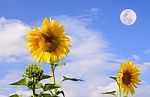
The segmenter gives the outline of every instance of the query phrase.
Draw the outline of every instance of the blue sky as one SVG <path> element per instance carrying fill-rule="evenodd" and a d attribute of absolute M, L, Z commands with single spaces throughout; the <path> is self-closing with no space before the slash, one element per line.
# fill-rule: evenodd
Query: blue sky
<path fill-rule="evenodd" d="M 146 0 L 140 0 L 136 1 L 134 0 L 132 1 L 128 0 L 124 1 L 118 0 L 93 0 L 95 1 L 87 0 L 77 1 L 63 0 L 59 1 L 53 0 L 30 0 L 30 2 L 26 0 L 21 0 L 23 1 L 17 0 L 1 0 L 0 9 L 0 16 L 4 16 L 5 18 L 12 19 L 18 19 L 22 21 L 27 24 L 32 25 L 37 21 L 41 20 L 41 18 L 46 17 L 61 15 L 77 16 L 80 15 L 88 13 L 88 11 L 92 8 L 98 8 L 99 12 L 94 22 L 90 26 L 97 30 L 102 30 L 104 33 L 106 38 L 112 43 L 111 46 L 115 49 L 116 53 L 119 53 L 128 56 L 135 53 L 136 55 L 137 53 L 143 56 L 142 61 L 147 61 L 148 58 L 146 58 L 139 52 L 142 52 L 150 47 L 146 44 L 150 39 L 148 38 L 149 36 L 149 32 L 148 34 L 149 28 L 148 29 L 149 21 L 149 12 L 150 6 L 149 8 L 150 1 Z M 125 26 L 120 22 L 119 17 L 121 11 L 126 8 L 130 8 L 136 11 L 138 18 L 136 24 L 131 26 Z M 119 36 L 123 36 L 124 37 L 119 37 Z M 127 52 L 129 53 L 124 53 Z M 148 57 L 150 56 L 145 56 Z"/>
<path fill-rule="evenodd" d="M 147 76 L 149 75 L 150 65 L 150 47 L 149 43 L 150 39 L 150 30 L 148 26 L 150 25 L 150 14 L 149 9 L 150 1 L 146 0 L 128 0 L 124 1 L 120 0 L 72 0 L 0 0 L 0 33 L 1 37 L 0 42 L 1 47 L 0 52 L 0 63 L 1 67 L 0 78 L 0 85 L 5 81 L 11 78 L 9 75 L 18 73 L 18 77 L 14 77 L 11 81 L 17 80 L 23 71 L 27 64 L 34 63 L 34 59 L 30 60 L 30 54 L 24 48 L 24 46 L 26 31 L 30 29 L 33 25 L 41 26 L 41 20 L 45 17 L 52 17 L 66 26 L 66 31 L 72 38 L 73 48 L 72 46 L 71 51 L 66 60 L 71 60 L 71 62 L 69 61 L 67 66 L 62 69 L 57 72 L 63 71 L 67 75 L 81 77 L 86 80 L 89 78 L 96 78 L 96 80 L 91 80 L 84 83 L 83 85 L 99 81 L 98 87 L 96 88 L 97 84 L 93 85 L 94 89 L 91 93 L 89 97 L 107 97 L 96 93 L 96 92 L 100 91 L 108 90 L 101 87 L 104 87 L 110 83 L 108 86 L 109 90 L 113 83 L 112 81 L 106 79 L 106 75 L 114 75 L 117 71 L 119 67 L 120 62 L 125 59 L 130 59 L 134 60 L 140 67 L 142 71 L 141 78 L 143 81 L 142 86 L 137 91 L 150 89 L 150 80 Z M 119 17 L 122 10 L 126 9 L 128 8 L 133 9 L 137 15 L 137 20 L 135 24 L 128 26 L 122 24 Z M 80 87 L 75 87 L 71 92 L 69 96 L 76 97 L 75 94 Z M 134 97 L 139 97 L 142 95 L 146 95 L 143 97 L 148 97 L 148 92 L 140 92 Z M 10 93 L 17 92 L 11 87 L 0 86 L 0 90 L 3 88 L 11 88 L 11 89 Z M 73 70 L 78 68 L 77 66 L 83 67 L 83 71 Z M 0 97 L 5 94 L 7 96 L 6 92 L 0 92 Z M 49 72 L 45 64 L 44 68 L 47 73 Z M 89 88 L 83 92 L 93 89 L 90 85 Z M 92 65 L 82 65 L 85 63 L 92 63 Z M 69 87 L 66 84 L 64 89 L 68 90 Z M 80 97 L 88 97 L 81 93 Z M 100 82 L 102 77 L 105 81 Z M 8 34 L 9 38 L 5 38 Z M 95 67 L 97 71 L 93 71 Z M 75 73 L 70 75 L 70 72 Z M 81 46 L 85 44 L 85 47 Z M 91 61 L 88 61 L 90 57 Z M 73 71 L 69 71 L 70 68 Z M 92 72 L 92 74 L 88 73 L 88 72 Z M 86 75 L 87 72 L 89 76 Z M 80 72 L 81 74 L 76 73 Z M 62 70 L 64 69 L 68 71 Z"/>

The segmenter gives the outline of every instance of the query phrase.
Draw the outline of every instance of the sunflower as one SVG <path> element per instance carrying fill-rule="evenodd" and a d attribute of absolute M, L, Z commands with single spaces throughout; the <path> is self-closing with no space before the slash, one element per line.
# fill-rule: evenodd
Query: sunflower
<path fill-rule="evenodd" d="M 140 74 L 140 69 L 139 71 L 138 66 L 135 66 L 133 61 L 125 61 L 125 62 L 121 64 L 120 68 L 120 72 L 119 70 L 117 80 L 119 86 L 120 86 L 122 92 L 124 92 L 127 96 L 129 93 L 129 91 L 131 95 L 135 94 L 135 92 L 134 88 L 138 87 L 136 86 L 140 84 L 141 80 L 138 78 Z"/>
<path fill-rule="evenodd" d="M 56 23 L 53 19 L 49 18 L 51 19 L 44 18 L 42 24 L 42 29 L 39 29 L 37 26 L 33 27 L 33 30 L 28 31 L 27 41 L 26 43 L 27 47 L 32 54 L 32 56 L 37 60 L 35 61 L 44 63 L 46 62 L 52 64 L 56 62 L 58 62 L 58 60 L 62 59 L 67 55 L 69 51 L 69 47 L 71 46 L 70 41 L 70 40 L 67 36 L 64 30 L 64 26 L 59 23 Z"/>

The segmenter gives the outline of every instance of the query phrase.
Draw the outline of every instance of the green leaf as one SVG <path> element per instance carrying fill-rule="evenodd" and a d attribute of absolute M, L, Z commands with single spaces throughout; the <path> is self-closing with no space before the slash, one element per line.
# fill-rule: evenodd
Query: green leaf
<path fill-rule="evenodd" d="M 37 89 L 42 88 L 43 84 L 42 83 L 38 83 L 35 85 L 35 89 Z"/>
<path fill-rule="evenodd" d="M 65 95 L 63 91 L 57 91 L 57 95 L 62 94 L 63 96 L 64 97 L 65 97 Z"/>
<path fill-rule="evenodd" d="M 18 94 L 14 94 L 10 96 L 8 97 L 21 97 L 23 96 Z"/>
<path fill-rule="evenodd" d="M 38 97 L 53 97 L 49 94 L 42 94 Z"/>
<path fill-rule="evenodd" d="M 117 81 L 117 77 L 111 77 L 110 75 L 110 78 L 116 81 Z"/>
<path fill-rule="evenodd" d="M 55 89 L 62 87 L 58 84 L 45 84 L 43 87 L 44 92 L 45 91 Z"/>
<path fill-rule="evenodd" d="M 49 94 L 43 94 L 37 97 L 60 97 L 58 96 L 52 96 Z"/>
<path fill-rule="evenodd" d="M 27 86 L 28 80 L 27 82 L 26 78 L 24 78 L 16 82 L 10 84 L 10 85 L 14 85 L 23 86 Z"/>
<path fill-rule="evenodd" d="M 50 94 L 45 93 L 41 92 L 40 93 L 39 95 L 38 93 L 38 97 L 52 97 L 52 95 Z"/>
<path fill-rule="evenodd" d="M 75 78 L 70 78 L 63 76 L 64 79 L 60 82 L 62 82 L 67 80 L 74 81 L 83 81 L 83 80 Z"/>
<path fill-rule="evenodd" d="M 129 96 L 125 96 L 123 97 L 127 97 Z"/>
<path fill-rule="evenodd" d="M 61 62 L 63 63 L 59 63 L 55 64 L 55 67 L 60 66 L 65 66 L 67 64 L 65 63 Z"/>
<path fill-rule="evenodd" d="M 112 91 L 110 92 L 106 92 L 101 94 L 107 94 L 111 95 L 116 96 L 115 92 L 116 94 L 116 91 Z"/>
<path fill-rule="evenodd" d="M 51 94 L 47 94 L 42 92 L 36 97 L 60 97 L 58 96 L 52 96 Z"/>
<path fill-rule="evenodd" d="M 51 78 L 52 76 L 47 75 L 43 74 L 41 80 Z"/>

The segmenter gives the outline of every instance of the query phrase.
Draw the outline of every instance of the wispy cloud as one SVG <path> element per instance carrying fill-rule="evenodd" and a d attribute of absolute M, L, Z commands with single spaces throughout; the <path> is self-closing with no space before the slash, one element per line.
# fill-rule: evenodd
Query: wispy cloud
<path fill-rule="evenodd" d="M 150 67 L 150 62 L 145 62 L 141 65 L 141 69 L 142 73 L 145 73 L 149 71 Z"/>
<path fill-rule="evenodd" d="M 136 94 L 132 97 L 149 97 L 150 93 L 149 91 L 150 89 L 150 85 L 145 85 L 147 86 L 141 86 L 141 87 L 137 89 Z"/>
<path fill-rule="evenodd" d="M 71 51 L 67 57 L 66 59 L 67 61 L 67 66 L 62 67 L 57 69 L 56 74 L 58 78 L 59 76 L 58 81 L 64 75 L 70 77 L 75 77 L 80 78 L 84 80 L 83 82 L 70 82 L 64 83 L 62 88 L 65 90 L 66 96 L 67 97 L 110 97 L 108 96 L 102 95 L 101 93 L 106 91 L 117 90 L 116 84 L 112 80 L 108 78 L 108 74 L 116 75 L 111 73 L 116 72 L 119 67 L 119 64 L 117 64 L 118 60 L 117 55 L 112 52 L 110 47 L 109 46 L 109 42 L 104 38 L 103 33 L 103 32 L 95 30 L 89 26 L 92 21 L 92 18 L 88 16 L 88 18 L 86 17 L 81 16 L 73 17 L 67 16 L 63 15 L 65 16 L 56 16 L 55 18 L 56 20 L 61 22 L 65 27 L 67 33 L 71 39 L 72 44 Z M 16 30 L 23 33 L 18 36 L 18 32 L 14 32 L 12 40 L 9 37 L 7 41 L 5 42 L 9 44 L 10 40 L 11 41 L 10 45 L 17 47 L 17 52 L 15 50 L 11 50 L 11 53 L 7 54 L 1 53 L 2 52 L 4 52 L 4 50 L 0 51 L 0 56 L 1 58 L 1 55 L 5 55 L 5 57 L 18 56 L 22 55 L 26 55 L 26 51 L 24 45 L 24 36 L 25 31 L 29 29 L 30 27 L 21 23 L 23 22 L 16 22 L 10 25 L 5 24 L 5 26 L 9 28 L 10 31 L 6 31 L 6 35 L 3 36 L 7 36 L 14 29 L 10 26 L 16 23 L 16 25 L 20 24 L 19 25 L 25 29 L 23 30 Z M 15 74 L 10 75 L 9 74 L 5 78 L 0 80 L 0 86 L 5 85 L 10 83 L 13 82 L 19 78 L 17 77 L 15 78 Z M 18 91 L 14 90 L 10 92 L 13 93 L 25 93 L 23 94 L 28 96 L 29 92 L 19 89 Z M 132 58 L 139 59 L 139 56 L 133 54 Z M 0 20 L 4 22 L 5 21 L 11 21 L 4 18 Z M 140 97 L 141 93 L 145 93 L 144 92 L 140 92 L 136 97 Z M 5 91 L 1 91 L 1 94 L 5 94 L 7 95 Z M 3 44 L 5 48 L 5 49 L 9 50 L 6 45 Z M 2 84 L 2 83 L 7 80 L 8 82 L 4 84 Z M 19 41 L 22 43 L 17 43 L 14 41 Z M 15 61 L 15 59 L 11 59 L 13 60 L 8 60 L 11 61 Z M 148 89 L 145 87 L 143 87 L 143 89 Z M 145 66 L 150 66 L 148 65 L 142 65 Z M 5 88 L 10 88 L 6 86 Z M 2 90 L 1 86 L 0 90 Z M 143 97 L 147 97 L 149 96 L 145 96 Z M 142 89 L 141 87 L 139 90 Z M 2 33 L 1 30 L 0 33 Z M 23 51 L 18 51 L 21 50 Z M 15 52 L 17 53 L 12 53 Z"/>
<path fill-rule="evenodd" d="M 22 96 L 23 97 L 29 97 L 33 94 L 32 93 L 31 91 L 21 90 L 15 90 L 17 91 L 9 95 L 16 94 L 21 94 Z"/>
<path fill-rule="evenodd" d="M 93 29 L 88 27 L 91 22 L 91 19 L 83 17 L 76 17 L 60 16 L 54 17 L 63 24 L 65 25 L 66 32 L 68 33 L 72 41 L 72 44 L 71 51 L 66 60 L 68 60 L 67 65 L 68 66 L 63 67 L 58 70 L 57 69 L 57 74 L 61 79 L 62 75 L 65 75 L 71 77 L 79 77 L 85 80 L 84 82 L 75 83 L 71 83 L 65 84 L 63 86 L 67 95 L 67 97 L 91 97 L 95 96 L 96 97 L 100 97 L 102 91 L 103 90 L 98 87 L 102 87 L 110 82 L 111 82 L 106 76 L 103 72 L 109 72 L 110 70 L 112 71 L 116 69 L 117 65 L 114 65 L 115 60 L 117 56 L 113 53 L 112 53 L 110 47 L 109 49 L 109 44 L 104 38 L 102 32 L 94 30 Z M 29 29 L 30 28 L 29 26 L 25 26 L 17 22 L 16 24 L 16 22 L 9 25 L 9 24 L 5 25 L 5 26 L 9 27 L 3 31 L 8 30 L 6 35 L 4 34 L 6 37 L 16 26 L 13 25 L 20 25 L 20 29 L 22 29 L 23 26 L 23 30 L 19 30 L 15 30 L 13 34 L 11 35 L 14 35 L 14 38 L 8 38 L 7 42 L 12 41 L 11 45 L 16 45 L 13 47 L 19 47 L 4 56 L 6 57 L 23 55 L 27 54 L 24 48 L 24 38 L 23 38 L 25 31 Z M 9 49 L 6 44 L 5 48 L 9 50 Z M 22 42 L 16 44 L 17 40 L 18 41 Z M 22 33 L 24 34 L 20 34 L 18 37 L 18 33 Z M 8 21 L 7 20 L 3 18 L 4 21 Z M 10 26 L 15 26 L 12 28 Z M 3 79 L 4 81 L 7 77 Z M 109 60 L 110 61 L 112 62 L 110 64 Z M 1 55 L 3 54 L 5 53 L 1 53 Z M 11 79 L 15 79 L 17 78 L 13 78 Z M 83 89 L 81 88 L 86 87 Z M 15 75 L 10 75 L 13 76 Z"/>
<path fill-rule="evenodd" d="M 140 60 L 140 56 L 136 54 L 133 54 L 130 58 L 129 56 L 129 60 Z"/>
<path fill-rule="evenodd" d="M 0 97 L 8 97 L 4 95 L 0 95 Z"/>
<path fill-rule="evenodd" d="M 150 49 L 146 49 L 145 52 L 147 54 L 149 54 L 150 53 Z"/>
<path fill-rule="evenodd" d="M 12 19 L 6 19 L 3 17 L 1 17 L 0 20 L 0 42 L 1 40 L 0 44 L 1 48 L 0 49 L 0 59 L 4 61 L 11 62 L 15 62 L 17 61 L 15 57 L 21 57 L 23 55 L 27 54 L 27 51 L 25 47 L 25 39 L 26 31 L 30 29 L 30 27 L 26 25 L 22 22 L 18 20 Z"/>
<path fill-rule="evenodd" d="M 17 89 L 16 87 L 10 86 L 9 84 L 18 80 L 21 78 L 21 74 L 22 72 L 18 71 L 8 73 L 5 77 L 0 79 L 0 94 L 2 94 L 8 96 L 9 95 L 9 93 L 12 93 L 13 91 Z M 18 88 L 19 89 L 19 88 Z M 0 97 L 1 97 L 1 96 Z"/>
<path fill-rule="evenodd" d="M 117 68 L 117 63 L 115 66 L 115 62 L 117 59 L 115 54 L 111 52 L 111 50 L 109 47 L 109 43 L 104 39 L 103 34 L 101 31 L 97 31 L 93 29 L 88 27 L 89 26 L 91 22 L 90 21 L 86 21 L 86 18 L 83 19 L 78 17 L 58 16 L 60 17 L 56 17 L 56 19 L 65 25 L 66 31 L 69 35 L 71 38 L 72 42 L 72 46 L 71 51 L 68 57 L 69 61 L 66 66 L 61 69 L 59 68 L 58 73 L 59 71 L 60 76 L 64 75 L 68 76 L 72 76 L 84 78 L 83 79 L 86 81 L 78 83 L 74 84 L 75 83 L 70 83 L 66 85 L 64 85 L 64 88 L 67 92 L 67 97 L 103 97 L 105 96 L 100 94 L 105 90 L 107 90 L 105 88 L 101 89 L 103 88 L 100 89 L 100 87 L 106 87 L 103 85 L 107 85 L 107 84 L 112 81 L 107 77 L 106 76 L 106 72 L 109 73 L 116 70 Z M 108 86 L 111 87 L 112 87 L 112 85 Z M 104 73 L 105 71 L 105 75 Z M 69 90 L 69 94 L 68 92 Z"/>

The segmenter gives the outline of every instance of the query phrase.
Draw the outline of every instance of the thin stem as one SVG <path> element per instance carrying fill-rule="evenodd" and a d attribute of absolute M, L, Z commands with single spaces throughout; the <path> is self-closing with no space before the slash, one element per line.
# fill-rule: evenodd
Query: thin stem
<path fill-rule="evenodd" d="M 128 97 L 128 95 L 124 96 L 127 97 Z"/>
<path fill-rule="evenodd" d="M 33 93 L 33 97 L 37 97 L 35 95 L 36 93 L 35 92 L 35 88 L 34 77 L 33 80 L 33 87 L 32 91 Z"/>
<path fill-rule="evenodd" d="M 54 84 L 56 84 L 55 77 L 55 68 L 54 64 L 51 64 L 52 75 L 51 79 L 52 78 L 53 85 Z M 57 89 L 54 89 L 54 96 L 58 95 L 57 94 Z"/>
<path fill-rule="evenodd" d="M 118 97 L 121 97 L 121 92 L 120 85 L 118 85 Z"/>
<path fill-rule="evenodd" d="M 49 90 L 49 91 L 53 96 L 53 92 Z"/>
<path fill-rule="evenodd" d="M 33 93 L 33 97 L 35 97 L 35 86 L 33 86 L 33 90 L 32 91 Z"/>

